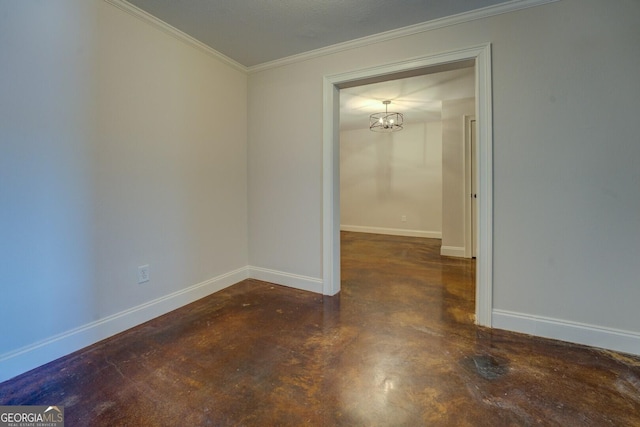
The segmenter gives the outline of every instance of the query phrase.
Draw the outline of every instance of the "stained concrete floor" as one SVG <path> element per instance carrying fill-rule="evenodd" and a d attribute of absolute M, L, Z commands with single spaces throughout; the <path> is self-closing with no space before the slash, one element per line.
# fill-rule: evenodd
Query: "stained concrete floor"
<path fill-rule="evenodd" d="M 250 279 L 152 321 L 0 384 L 0 404 L 64 405 L 67 426 L 492 426 L 640 426 L 640 358 L 549 340 L 473 326 L 475 261 L 440 257 L 438 240 L 351 233 L 342 233 L 342 292 L 336 297 L 326 297 Z"/>

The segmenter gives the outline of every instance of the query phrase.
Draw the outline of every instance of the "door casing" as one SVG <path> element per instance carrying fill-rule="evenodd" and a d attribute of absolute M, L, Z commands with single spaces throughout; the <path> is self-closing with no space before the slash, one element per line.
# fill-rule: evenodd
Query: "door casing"
<path fill-rule="evenodd" d="M 490 327 L 492 323 L 493 236 L 492 157 L 493 134 L 492 129 L 491 46 L 488 43 L 480 45 L 349 72 L 325 76 L 323 84 L 323 156 L 322 171 L 323 175 L 322 250 L 323 295 L 336 295 L 340 290 L 340 230 L 339 121 L 339 91 L 341 87 L 357 86 L 361 82 L 383 81 L 409 74 L 418 75 L 422 69 L 425 74 L 432 69 L 471 60 L 475 60 L 476 95 L 478 194 L 478 258 L 476 264 L 476 324 Z"/>

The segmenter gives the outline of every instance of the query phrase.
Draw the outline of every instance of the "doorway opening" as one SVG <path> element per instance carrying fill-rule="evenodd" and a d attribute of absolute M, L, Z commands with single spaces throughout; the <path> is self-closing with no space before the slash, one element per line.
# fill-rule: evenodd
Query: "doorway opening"
<path fill-rule="evenodd" d="M 324 88 L 323 155 L 323 294 L 334 295 L 340 291 L 340 178 L 339 91 L 345 88 L 460 68 L 465 62 L 472 61 L 475 65 L 476 92 L 475 96 L 476 108 L 478 151 L 478 261 L 476 265 L 476 323 L 480 325 L 491 326 L 492 264 L 492 210 L 491 153 L 492 149 L 490 44 L 426 57 L 353 72 L 325 77 Z"/>
<path fill-rule="evenodd" d="M 430 69 L 417 76 L 340 89 L 340 188 L 341 230 L 346 231 L 438 239 L 450 245 L 439 250 L 444 255 L 465 256 L 459 248 L 465 246 L 462 238 L 466 225 L 462 223 L 464 210 L 460 194 L 464 189 L 467 158 L 463 159 L 463 131 L 460 120 L 466 115 L 474 114 L 475 102 L 475 73 L 473 61 L 460 61 L 457 69 L 432 73 Z M 380 111 L 383 100 L 390 100 L 392 110 L 404 116 L 403 130 L 394 132 L 373 132 L 368 128 L 369 116 Z"/>

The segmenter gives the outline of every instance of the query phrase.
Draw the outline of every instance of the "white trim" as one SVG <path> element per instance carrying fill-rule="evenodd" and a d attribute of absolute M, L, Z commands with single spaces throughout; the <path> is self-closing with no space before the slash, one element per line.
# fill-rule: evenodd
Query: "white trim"
<path fill-rule="evenodd" d="M 464 223 L 465 253 L 464 258 L 473 258 L 472 241 L 472 232 L 474 228 L 474 224 L 472 224 L 472 172 L 478 168 L 472 166 L 471 127 L 471 122 L 475 120 L 475 115 L 463 115 L 463 122 L 464 146 L 464 154 L 463 158 L 464 164 L 464 201 Z"/>
<path fill-rule="evenodd" d="M 415 230 L 391 228 L 375 227 L 351 225 L 340 225 L 340 230 L 345 231 L 367 233 L 388 235 L 412 237 L 442 239 L 442 232 L 433 231 Z"/>
<path fill-rule="evenodd" d="M 612 350 L 635 355 L 640 355 L 640 334 L 634 332 L 557 319 L 502 310 L 493 309 L 493 327 L 527 334 L 595 347 Z"/>
<path fill-rule="evenodd" d="M 317 49 L 252 66 L 246 68 L 249 73 L 259 72 L 336 53 L 386 41 L 421 33 L 437 29 L 512 12 L 555 2 L 560 0 L 513 0 L 507 2 L 433 20 L 352 40 Z"/>
<path fill-rule="evenodd" d="M 250 277 L 247 266 L 200 283 L 98 320 L 16 350 L 0 355 L 0 382 L 8 379 L 102 340 L 172 311 L 237 283 Z"/>
<path fill-rule="evenodd" d="M 325 76 L 323 83 L 323 158 L 322 173 L 323 177 L 322 232 L 322 241 L 323 295 L 336 295 L 340 290 L 341 277 L 340 272 L 340 172 L 339 168 L 340 156 L 340 136 L 339 127 L 333 124 L 339 122 L 340 107 L 339 92 L 332 79 Z"/>
<path fill-rule="evenodd" d="M 465 258 L 465 247 L 443 246 L 441 246 L 441 249 L 440 254 L 443 256 L 449 256 L 456 257 Z"/>
<path fill-rule="evenodd" d="M 476 57 L 476 80 L 475 85 L 477 153 L 477 188 L 478 200 L 477 237 L 476 288 L 476 323 L 483 326 L 492 327 L 493 279 L 493 141 L 492 88 L 491 45 L 487 44 L 483 50 Z"/>
<path fill-rule="evenodd" d="M 268 269 L 251 266 L 249 268 L 249 274 L 250 278 L 302 290 L 322 294 L 323 292 L 323 283 L 322 279 L 315 278 L 307 276 L 299 275 Z"/>
<path fill-rule="evenodd" d="M 344 42 L 271 61 L 249 67 L 243 65 L 183 32 L 125 0 L 103 0 L 106 2 L 155 27 L 165 33 L 200 50 L 245 73 L 254 73 L 286 65 L 365 46 L 386 41 L 463 23 L 551 3 L 560 0 L 515 0 L 429 21 Z"/>
<path fill-rule="evenodd" d="M 137 18 L 176 39 L 198 49 L 211 56 L 242 72 L 247 73 L 248 68 L 205 44 L 154 16 L 132 4 L 125 0 L 103 0 L 107 3 Z"/>
<path fill-rule="evenodd" d="M 337 123 L 336 112 L 339 99 L 338 86 L 382 76 L 391 76 L 407 71 L 425 69 L 435 66 L 469 60 L 475 60 L 476 85 L 476 108 L 478 156 L 479 169 L 478 182 L 479 205 L 478 210 L 478 258 L 476 264 L 476 321 L 479 325 L 491 327 L 493 283 L 493 221 L 492 122 L 491 46 L 489 43 L 463 49 L 431 55 L 376 67 L 333 75 L 325 76 L 323 84 L 324 93 L 323 102 L 323 272 L 324 289 L 323 293 L 332 295 L 340 291 L 340 265 L 339 242 L 339 221 L 340 215 L 339 194 L 339 136 L 337 132 Z"/>

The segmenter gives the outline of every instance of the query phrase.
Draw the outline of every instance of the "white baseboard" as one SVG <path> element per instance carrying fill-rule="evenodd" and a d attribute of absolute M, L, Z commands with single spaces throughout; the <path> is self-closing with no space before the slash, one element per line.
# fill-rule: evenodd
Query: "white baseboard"
<path fill-rule="evenodd" d="M 339 229 L 342 231 L 359 232 L 366 233 L 379 234 L 400 236 L 430 238 L 441 239 L 443 233 L 435 231 L 412 230 L 404 229 L 376 227 L 372 227 L 351 225 L 341 225 Z"/>
<path fill-rule="evenodd" d="M 238 269 L 184 289 L 76 328 L 22 348 L 0 355 L 0 382 L 7 380 L 58 358 L 66 355 L 169 312 L 237 283 L 249 277 L 249 271 L 247 267 Z"/>
<path fill-rule="evenodd" d="M 323 289 L 322 279 L 288 273 L 256 267 L 247 266 L 143 304 L 19 349 L 0 355 L 0 382 L 4 381 L 42 365 L 169 312 L 244 280 L 250 278 L 321 294 Z M 492 327 L 502 329 L 632 354 L 640 356 L 640 333 L 597 326 L 495 309 L 492 312 Z M 453 248 L 455 254 L 461 248 Z"/>
<path fill-rule="evenodd" d="M 322 294 L 323 290 L 323 283 L 322 279 L 288 273 L 257 267 L 249 266 L 249 277 L 259 280 L 285 286 L 298 289 Z"/>
<path fill-rule="evenodd" d="M 442 246 L 441 247 L 441 255 L 444 256 L 460 257 L 464 258 L 465 256 L 465 249 L 464 247 Z"/>
<path fill-rule="evenodd" d="M 492 327 L 548 338 L 621 352 L 640 356 L 640 333 L 633 332 L 550 318 L 494 309 L 492 313 Z"/>

